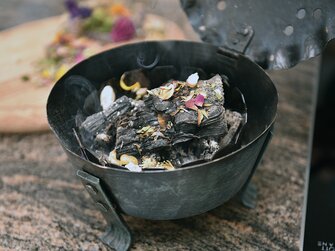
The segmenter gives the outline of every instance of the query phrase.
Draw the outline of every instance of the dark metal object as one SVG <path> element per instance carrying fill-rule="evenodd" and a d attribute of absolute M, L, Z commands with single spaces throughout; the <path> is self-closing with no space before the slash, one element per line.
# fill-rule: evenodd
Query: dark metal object
<path fill-rule="evenodd" d="M 255 185 L 251 182 L 251 179 L 257 167 L 261 161 L 264 153 L 273 136 L 273 129 L 272 127 L 267 135 L 261 150 L 260 151 L 256 161 L 254 165 L 254 167 L 247 181 L 244 186 L 239 193 L 239 196 L 240 200 L 245 207 L 251 208 L 255 208 L 256 204 L 257 192 Z"/>
<path fill-rule="evenodd" d="M 111 167 L 104 167 L 81 157 L 81 149 L 72 129 L 76 127 L 75 117 L 78 111 L 72 107 L 77 107 L 78 100 L 72 98 L 71 89 L 67 88 L 65 79 L 74 75 L 80 75 L 90 81 L 96 90 L 100 89 L 100 85 L 113 76 L 119 78 L 123 72 L 138 68 L 136 57 L 137 53 L 144 43 L 131 44 L 103 52 L 84 61 L 74 67 L 62 78 L 58 81 L 52 90 L 48 99 L 47 110 L 49 124 L 63 147 L 76 168 L 85 171 L 78 174 L 82 178 L 98 191 L 97 195 L 92 194 L 92 189 L 87 187 L 95 201 L 99 203 L 100 210 L 113 227 L 110 231 L 107 244 L 123 250 L 130 242 L 129 235 L 120 216 L 120 212 L 126 214 L 147 219 L 160 220 L 177 219 L 199 214 L 215 208 L 235 196 L 243 188 L 244 193 L 250 192 L 247 188 L 251 177 L 261 158 L 269 140 L 269 134 L 275 119 L 277 106 L 277 92 L 272 82 L 262 69 L 256 64 L 242 55 L 232 53 L 208 44 L 182 41 L 168 41 L 164 42 L 145 42 L 149 54 L 156 54 L 161 56 L 156 68 L 172 69 L 169 74 L 163 74 L 155 77 L 151 89 L 167 80 L 166 77 L 176 79 L 186 79 L 189 72 L 201 70 L 202 74 L 226 74 L 231 82 L 243 93 L 248 110 L 248 122 L 240 135 L 241 147 L 226 155 L 222 152 L 212 161 L 198 164 L 170 171 L 147 171 L 138 173 Z M 113 240 L 112 236 L 122 235 L 126 239 L 125 244 L 118 246 L 119 240 Z M 253 201 L 248 201 L 245 193 L 244 199 L 245 204 L 252 205 Z M 90 94 L 82 95 L 83 102 Z M 112 205 L 116 207 L 114 211 Z"/>
<path fill-rule="evenodd" d="M 81 170 L 77 170 L 77 176 L 81 178 L 83 184 L 98 208 L 103 215 L 109 225 L 107 230 L 101 239 L 106 245 L 111 247 L 118 251 L 124 251 L 128 250 L 130 246 L 132 241 L 131 234 L 121 215 L 117 211 L 117 210 L 113 204 L 110 200 L 108 195 L 104 191 L 98 178 L 85 172 Z"/>
<path fill-rule="evenodd" d="M 235 51 L 244 54 L 260 65 L 265 69 L 279 69 L 291 67 L 301 61 L 315 56 L 320 54 L 326 43 L 335 37 L 335 1 L 331 0 L 314 1 L 312 0 L 303 1 L 251 0 L 181 0 L 181 4 L 189 19 L 194 29 L 200 36 L 203 41 Z"/>

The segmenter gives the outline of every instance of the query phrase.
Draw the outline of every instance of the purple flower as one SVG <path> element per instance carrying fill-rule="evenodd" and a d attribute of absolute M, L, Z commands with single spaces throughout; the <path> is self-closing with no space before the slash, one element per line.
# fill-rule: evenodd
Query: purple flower
<path fill-rule="evenodd" d="M 82 18 L 86 18 L 90 16 L 92 12 L 93 11 L 89 8 L 85 7 L 79 7 L 76 1 L 77 0 L 65 0 L 64 4 L 69 13 L 71 18 L 78 18 L 76 17 Z"/>
<path fill-rule="evenodd" d="M 79 16 L 82 18 L 87 18 L 91 16 L 92 11 L 93 10 L 87 7 L 80 7 L 79 9 L 78 7 Z"/>
<path fill-rule="evenodd" d="M 127 17 L 119 17 L 121 18 L 117 19 L 115 23 L 111 32 L 111 37 L 114 43 L 115 42 L 119 42 L 129 40 L 134 37 L 136 32 L 135 27 L 132 21 L 132 20 Z"/>

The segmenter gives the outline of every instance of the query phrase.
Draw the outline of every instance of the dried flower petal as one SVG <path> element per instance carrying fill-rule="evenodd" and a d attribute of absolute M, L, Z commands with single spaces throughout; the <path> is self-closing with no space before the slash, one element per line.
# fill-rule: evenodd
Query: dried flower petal
<path fill-rule="evenodd" d="M 86 18 L 90 16 L 92 12 L 92 9 L 85 7 L 79 7 L 76 1 L 74 0 L 65 0 L 64 4 L 69 13 L 71 18 L 78 18 L 76 17 L 82 18 Z"/>
<path fill-rule="evenodd" d="M 164 86 L 160 87 L 160 92 L 158 96 L 163 100 L 167 100 L 173 96 L 174 92 L 175 89 L 173 84 L 171 84 Z"/>
<path fill-rule="evenodd" d="M 173 96 L 175 89 L 174 85 L 172 84 L 168 84 L 168 85 L 160 87 L 160 88 L 152 90 L 148 90 L 148 93 L 152 95 L 158 96 L 159 98 L 163 100 L 167 100 Z"/>
<path fill-rule="evenodd" d="M 208 119 L 208 112 L 204 109 L 202 109 L 200 110 L 203 115 Z"/>
<path fill-rule="evenodd" d="M 188 77 L 186 81 L 189 87 L 193 87 L 192 88 L 196 86 L 198 82 L 199 78 L 199 76 L 197 72 L 193 74 L 192 74 Z"/>
<path fill-rule="evenodd" d="M 190 91 L 189 95 L 185 97 L 182 97 L 183 101 L 185 101 L 185 102 L 193 98 L 195 92 L 194 91 L 193 89 L 192 91 Z"/>
<path fill-rule="evenodd" d="M 168 131 L 169 130 L 173 127 L 173 123 L 170 121 L 168 121 L 167 126 Z"/>
<path fill-rule="evenodd" d="M 205 99 L 203 95 L 199 94 L 199 96 L 198 94 L 194 100 L 194 104 L 199 107 L 202 107 L 204 103 L 204 99 Z"/>
<path fill-rule="evenodd" d="M 87 7 L 79 7 L 78 10 L 79 16 L 82 18 L 86 18 L 90 17 L 92 13 L 92 9 L 91 9 Z"/>
<path fill-rule="evenodd" d="M 212 104 L 206 103 L 205 102 L 203 106 L 205 107 L 209 107 L 213 105 Z"/>
<path fill-rule="evenodd" d="M 205 98 L 204 97 L 204 96 L 200 94 L 199 93 L 196 97 L 185 102 L 185 107 L 196 111 L 198 110 L 198 107 L 202 107 L 204 103 Z"/>
<path fill-rule="evenodd" d="M 167 125 L 166 123 L 167 123 L 163 115 L 162 114 L 158 114 L 157 119 L 161 129 L 164 130 L 165 130 Z"/>
<path fill-rule="evenodd" d="M 79 63 L 85 59 L 84 55 L 82 53 L 78 53 L 75 57 L 75 58 L 74 60 L 76 64 Z"/>
<path fill-rule="evenodd" d="M 120 165 L 121 167 L 121 163 L 116 157 L 116 153 L 115 149 L 112 151 L 111 151 L 108 157 L 107 162 L 111 164 Z"/>
<path fill-rule="evenodd" d="M 130 12 L 124 5 L 120 3 L 115 3 L 117 4 L 114 4 L 110 7 L 109 12 L 111 15 L 115 15 L 130 16 Z"/>
<path fill-rule="evenodd" d="M 223 100 L 223 96 L 220 90 L 219 89 L 215 89 L 214 91 L 217 99 L 220 101 Z"/>
<path fill-rule="evenodd" d="M 136 91 L 140 89 L 141 87 L 140 83 L 138 82 L 135 83 L 130 86 L 126 85 L 124 81 L 125 75 L 126 74 L 122 74 L 121 78 L 120 79 L 120 86 L 123 90 L 128 91 Z"/>
<path fill-rule="evenodd" d="M 147 94 L 147 88 L 139 88 L 136 92 L 136 98 L 134 99 L 138 100 L 140 99 Z"/>
<path fill-rule="evenodd" d="M 149 137 L 155 132 L 155 128 L 150 126 L 151 125 L 143 127 L 141 129 L 136 132 L 139 134 L 141 134 L 142 137 Z"/>
<path fill-rule="evenodd" d="M 143 156 L 142 159 L 142 166 L 143 170 L 145 168 L 156 168 L 157 164 L 157 160 L 153 157 Z"/>
<path fill-rule="evenodd" d="M 198 108 L 195 104 L 195 103 L 194 99 L 190 99 L 192 100 L 187 100 L 189 101 L 185 102 L 185 107 L 189 109 L 191 109 L 197 111 L 198 109 Z"/>
<path fill-rule="evenodd" d="M 159 137 L 168 139 L 163 133 L 159 131 L 155 131 L 151 136 L 155 138 L 156 141 Z"/>
<path fill-rule="evenodd" d="M 70 67 L 64 64 L 62 65 L 58 68 L 58 69 L 55 74 L 55 79 L 58 80 L 66 73 L 69 68 Z"/>
<path fill-rule="evenodd" d="M 172 163 L 168 160 L 167 160 L 163 162 L 159 162 L 158 164 L 158 167 L 161 167 L 167 170 L 173 170 L 175 169 Z"/>
<path fill-rule="evenodd" d="M 135 35 L 136 32 L 135 27 L 131 19 L 127 18 L 129 17 L 122 16 L 117 20 L 116 21 L 113 27 L 111 34 L 112 41 L 117 42 L 126 41 L 132 39 Z"/>
<path fill-rule="evenodd" d="M 204 116 L 200 109 L 198 109 L 197 113 L 198 111 L 198 117 L 197 121 L 198 127 L 200 125 L 202 121 Z"/>
<path fill-rule="evenodd" d="M 120 158 L 121 163 L 122 165 L 126 165 L 130 163 L 134 163 L 132 164 L 138 165 L 138 161 L 136 157 L 130 155 L 124 154 L 122 154 Z"/>
<path fill-rule="evenodd" d="M 172 82 L 175 84 L 175 91 L 177 92 L 184 87 L 186 83 L 184 82 L 176 81 Z"/>

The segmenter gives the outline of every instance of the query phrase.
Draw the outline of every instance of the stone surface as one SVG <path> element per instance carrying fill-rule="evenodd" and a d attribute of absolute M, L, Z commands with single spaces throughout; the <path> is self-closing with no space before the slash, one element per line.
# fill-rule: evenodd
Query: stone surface
<path fill-rule="evenodd" d="M 125 218 L 134 234 L 134 244 L 132 250 L 208 250 L 298 250 L 299 244 L 305 173 L 308 159 L 308 139 L 311 122 L 312 101 L 317 65 L 317 61 L 302 64 L 290 70 L 269 73 L 276 84 L 279 94 L 279 103 L 275 134 L 254 177 L 254 181 L 259 191 L 258 202 L 255 209 L 246 209 L 235 201 L 231 201 L 207 213 L 186 219 L 169 221 L 151 221 L 127 216 Z M 0 250 L 108 250 L 100 241 L 99 236 L 105 231 L 105 222 L 79 180 L 54 136 L 50 133 L 30 135 L 0 135 Z"/>

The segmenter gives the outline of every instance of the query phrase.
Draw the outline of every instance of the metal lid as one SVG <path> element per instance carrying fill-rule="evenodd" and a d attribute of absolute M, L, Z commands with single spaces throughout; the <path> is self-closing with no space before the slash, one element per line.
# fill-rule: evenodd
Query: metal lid
<path fill-rule="evenodd" d="M 181 0 L 181 4 L 189 19 L 194 29 L 200 36 L 203 41 L 231 50 L 244 54 L 260 65 L 265 69 L 280 69 L 292 67 L 300 61 L 319 55 L 328 41 L 335 37 L 335 0 L 327 0 L 283 1 L 277 0 Z"/>

